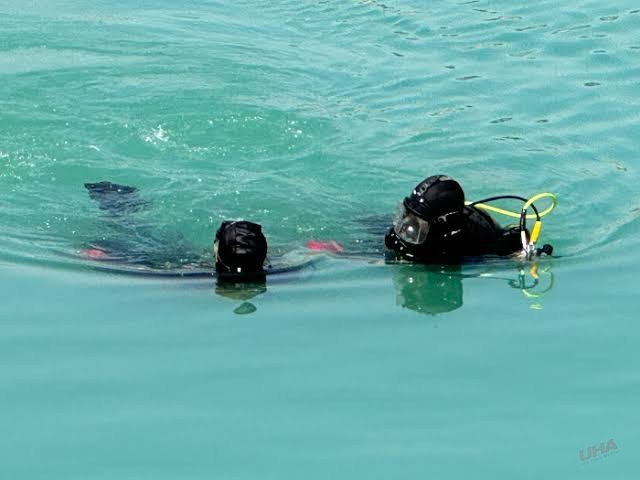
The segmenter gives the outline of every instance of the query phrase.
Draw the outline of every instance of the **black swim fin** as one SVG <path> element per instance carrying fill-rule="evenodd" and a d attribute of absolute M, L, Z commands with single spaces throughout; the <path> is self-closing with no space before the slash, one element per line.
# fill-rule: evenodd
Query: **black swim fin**
<path fill-rule="evenodd" d="M 90 198 L 98 202 L 100 209 L 116 214 L 123 214 L 135 212 L 140 210 L 146 206 L 147 202 L 139 198 L 137 192 L 137 188 L 129 186 L 117 184 L 105 181 L 94 183 L 85 183 L 84 186 L 88 191 Z"/>

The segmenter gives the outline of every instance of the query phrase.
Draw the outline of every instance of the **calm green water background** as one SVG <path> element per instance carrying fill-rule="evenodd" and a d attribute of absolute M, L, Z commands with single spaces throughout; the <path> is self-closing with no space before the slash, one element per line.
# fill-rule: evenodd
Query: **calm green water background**
<path fill-rule="evenodd" d="M 0 473 L 3 479 L 286 478 L 633 478 L 638 476 L 640 376 L 637 282 L 640 203 L 637 148 L 640 135 L 640 9 L 636 2 L 542 2 L 295 1 L 263 2 L 54 0 L 48 2 L 0 0 Z M 77 250 L 105 233 L 103 220 L 81 185 L 86 181 L 110 180 L 137 186 L 151 205 L 137 220 L 160 231 L 172 246 L 176 231 L 197 248 L 206 250 L 220 219 L 245 217 L 262 223 L 275 250 L 300 250 L 308 239 L 335 239 L 347 245 L 370 238 L 360 218 L 389 213 L 420 179 L 438 172 L 459 178 L 470 198 L 505 193 L 557 192 L 561 205 L 545 224 L 544 237 L 562 257 L 540 264 L 539 297 L 529 297 L 517 288 L 520 266 L 510 260 L 470 266 L 447 275 L 417 267 L 373 265 L 364 260 L 320 259 L 312 270 L 269 280 L 266 292 L 251 299 L 255 312 L 235 299 L 216 294 L 212 280 L 158 280 L 101 273 L 72 258 Z M 579 451 L 612 439 L 618 449 L 582 462 Z"/>

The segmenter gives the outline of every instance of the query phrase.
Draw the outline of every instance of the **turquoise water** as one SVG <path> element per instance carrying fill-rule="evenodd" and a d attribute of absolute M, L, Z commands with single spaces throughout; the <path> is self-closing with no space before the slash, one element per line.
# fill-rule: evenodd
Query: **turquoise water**
<path fill-rule="evenodd" d="M 522 4 L 507 2 L 257 2 L 78 1 L 24 2 L 0 0 L 0 286 L 2 290 L 0 369 L 2 478 L 423 478 L 632 478 L 637 475 L 639 377 L 637 280 L 640 203 L 637 149 L 640 132 L 640 9 L 631 1 Z M 545 223 L 543 240 L 554 244 L 559 257 L 539 264 L 540 285 L 524 292 L 519 287 L 521 265 L 509 260 L 445 270 L 319 257 L 312 269 L 268 279 L 266 291 L 249 298 L 217 290 L 212 280 L 154 279 L 97 272 L 74 254 L 105 233 L 104 220 L 82 186 L 85 181 L 110 180 L 137 186 L 150 205 L 136 220 L 160 233 L 170 247 L 183 241 L 205 251 L 220 220 L 241 217 L 261 222 L 275 252 L 301 251 L 309 239 L 335 239 L 348 246 L 372 240 L 363 217 L 389 214 L 419 180 L 434 173 L 448 173 L 461 181 L 470 199 L 505 193 L 527 195 L 546 190 L 558 193 L 561 204 Z M 580 452 L 614 439 L 615 450 L 581 461 Z M 526 264 L 522 281 L 534 281 Z"/>

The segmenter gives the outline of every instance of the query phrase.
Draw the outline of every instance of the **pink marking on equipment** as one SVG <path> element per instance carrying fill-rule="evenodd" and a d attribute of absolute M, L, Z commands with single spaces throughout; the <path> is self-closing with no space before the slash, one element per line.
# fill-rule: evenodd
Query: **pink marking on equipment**
<path fill-rule="evenodd" d="M 104 251 L 99 249 L 93 248 L 89 248 L 91 249 L 87 249 L 81 250 L 81 253 L 88 258 L 93 259 L 103 259 L 108 257 L 108 254 Z"/>
<path fill-rule="evenodd" d="M 324 242 L 316 240 L 311 240 L 306 245 L 309 250 L 316 251 L 324 251 L 334 253 L 343 253 L 344 249 L 339 243 L 333 240 L 332 241 Z"/>

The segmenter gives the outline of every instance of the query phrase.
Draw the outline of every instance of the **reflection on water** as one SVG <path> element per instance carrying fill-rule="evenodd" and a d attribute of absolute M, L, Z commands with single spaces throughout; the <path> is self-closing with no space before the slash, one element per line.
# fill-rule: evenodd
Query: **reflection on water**
<path fill-rule="evenodd" d="M 247 301 L 267 291 L 266 279 L 263 275 L 261 278 L 254 279 L 251 281 L 238 281 L 237 279 L 221 277 L 217 278 L 215 289 L 215 294 L 237 301 L 243 301 L 240 305 L 234 309 L 234 313 L 242 315 L 256 312 L 257 308 L 254 304 Z"/>
<path fill-rule="evenodd" d="M 243 315 L 244 315 L 253 313 L 257 311 L 257 307 L 253 304 L 250 302 L 243 302 L 243 303 L 232 311 L 236 314 Z"/>
<path fill-rule="evenodd" d="M 510 287 L 521 291 L 529 299 L 539 299 L 552 290 L 554 285 L 554 278 L 549 265 L 541 268 L 535 263 L 526 268 L 520 268 L 516 276 L 511 278 L 486 271 L 478 273 L 462 273 L 462 266 L 456 265 L 443 266 L 437 265 L 408 265 L 397 268 L 393 277 L 393 281 L 396 292 L 396 305 L 427 315 L 436 315 L 453 311 L 463 306 L 464 297 L 463 280 L 474 279 L 491 279 L 500 280 Z M 541 308 L 541 304 L 531 304 L 531 308 Z"/>
<path fill-rule="evenodd" d="M 419 313 L 435 315 L 452 311 L 461 307 L 463 303 L 463 291 L 461 266 L 412 266 L 399 267 L 394 275 L 393 280 L 396 291 L 396 304 Z"/>
<path fill-rule="evenodd" d="M 513 274 L 505 273 L 504 268 L 495 269 L 495 265 L 482 263 L 471 265 L 389 265 L 388 268 L 393 269 L 393 283 L 395 291 L 395 304 L 421 314 L 433 316 L 455 311 L 464 305 L 464 282 L 496 280 L 495 285 L 497 291 L 505 288 L 519 290 L 525 298 L 532 301 L 529 308 L 536 309 L 542 308 L 541 299 L 554 288 L 555 280 L 550 264 L 541 265 L 537 263 L 517 266 Z M 257 307 L 248 301 L 267 292 L 267 276 L 254 279 L 242 281 L 232 277 L 222 277 L 216 279 L 215 294 L 239 303 L 232 312 L 238 314 L 250 314 L 257 311 Z"/>
<path fill-rule="evenodd" d="M 546 266 L 541 269 L 538 264 L 534 263 L 529 268 L 528 272 L 523 268 L 520 269 L 517 280 L 509 280 L 509 285 L 513 288 L 520 289 L 525 296 L 529 298 L 540 298 L 552 290 L 554 286 L 554 276 L 550 266 Z"/>

